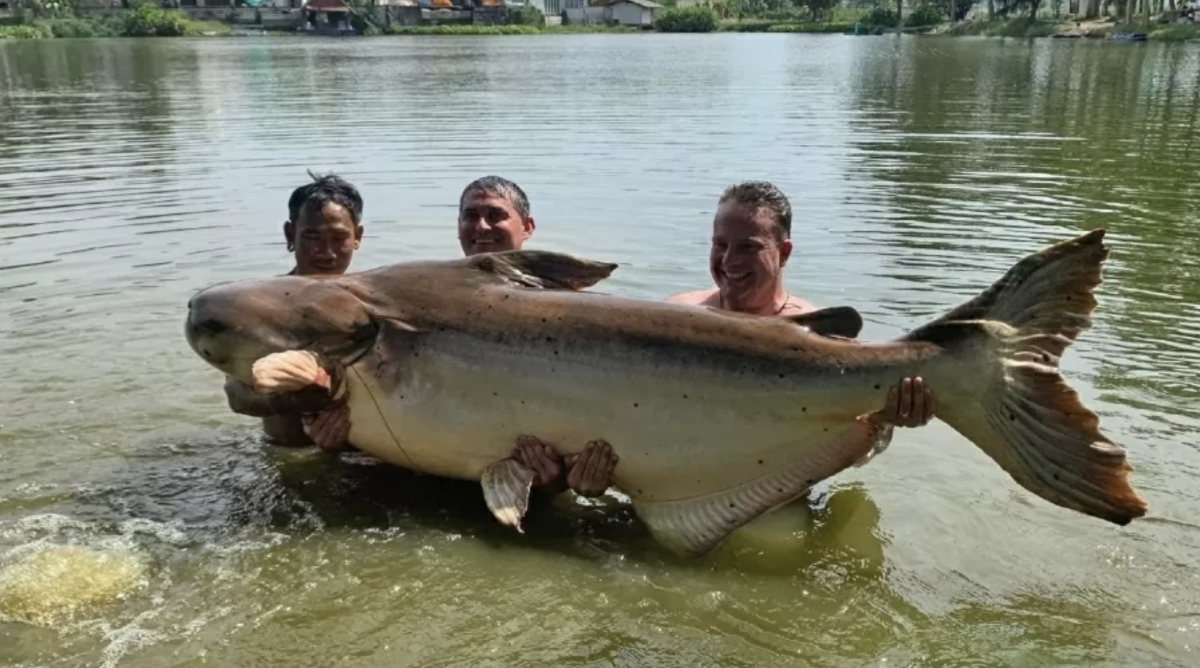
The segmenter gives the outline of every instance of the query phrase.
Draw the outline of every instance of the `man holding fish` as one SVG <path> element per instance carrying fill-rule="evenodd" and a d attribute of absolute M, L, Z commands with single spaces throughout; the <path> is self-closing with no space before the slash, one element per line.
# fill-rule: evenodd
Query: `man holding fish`
<path fill-rule="evenodd" d="M 716 289 L 682 304 L 585 292 L 611 275 L 618 265 L 549 251 L 473 252 L 523 244 L 532 231 L 531 216 L 517 210 L 459 218 L 467 258 L 402 262 L 370 271 L 319 279 L 284 275 L 205 288 L 189 299 L 184 333 L 193 352 L 215 368 L 262 393 L 291 395 L 322 388 L 327 402 L 315 411 L 346 410 L 352 428 L 340 439 L 387 463 L 424 474 L 479 482 L 486 504 L 498 521 L 520 532 L 537 472 L 513 455 L 513 443 L 524 434 L 545 438 L 561 455 L 584 454 L 586 444 L 601 434 L 619 449 L 622 461 L 608 475 L 658 542 L 679 554 L 701 556 L 768 511 L 802 497 L 822 481 L 869 460 L 885 446 L 896 423 L 924 423 L 933 410 L 924 388 L 901 382 L 894 402 L 885 399 L 897 378 L 924 378 L 939 388 L 938 417 L 996 462 L 1017 484 L 1051 504 L 1121 526 L 1146 515 L 1148 504 L 1130 484 L 1127 452 L 1100 431 L 1099 421 L 1060 372 L 1059 359 L 1090 325 L 1108 249 L 1102 228 L 1032 251 L 972 298 L 892 341 L 868 345 L 856 341 L 863 320 L 848 306 L 785 315 L 794 300 L 778 284 L 790 251 L 786 203 L 767 183 L 738 186 L 723 197 L 715 221 L 711 268 Z M 507 215 L 517 235 L 492 234 Z"/>
<path fill-rule="evenodd" d="M 795 316 L 816 311 L 813 305 L 788 293 L 782 273 L 794 248 L 790 236 L 792 214 L 789 200 L 775 185 L 760 181 L 748 181 L 729 187 L 721 197 L 714 219 L 709 264 L 715 287 L 671 296 L 668 301 L 771 317 Z M 487 176 L 470 183 L 460 196 L 458 230 L 461 247 L 466 255 L 521 249 L 537 229 L 527 197 L 517 184 L 498 176 Z M 599 496 L 607 490 L 618 459 L 606 441 L 590 442 L 581 453 L 563 458 L 549 445 L 532 436 L 521 436 L 512 456 L 536 474 L 533 487 L 553 494 L 568 487 L 581 496 Z M 921 378 L 905 378 L 890 388 L 885 408 L 871 417 L 886 426 L 921 427 L 934 417 L 934 399 Z"/>

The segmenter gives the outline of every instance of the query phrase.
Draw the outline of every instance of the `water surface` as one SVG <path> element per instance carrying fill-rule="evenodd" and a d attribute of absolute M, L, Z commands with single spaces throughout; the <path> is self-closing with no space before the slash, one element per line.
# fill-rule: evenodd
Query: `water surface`
<path fill-rule="evenodd" d="M 20 666 L 196 666 L 200 665 L 489 666 L 1176 666 L 1195 665 L 1200 632 L 1198 434 L 1200 293 L 1198 50 L 1147 45 L 957 39 L 733 34 L 701 36 L 49 41 L 0 43 L 0 353 L 6 377 L 0 395 L 0 664 Z M 354 267 L 459 254 L 453 224 L 460 188 L 483 173 L 505 174 L 527 189 L 539 226 L 532 245 L 623 263 L 605 290 L 653 298 L 705 286 L 708 229 L 720 190 L 739 179 L 769 178 L 790 194 L 795 213 L 789 287 L 820 305 L 853 304 L 868 318 L 864 339 L 892 338 L 976 294 L 1028 251 L 1090 229 L 1108 227 L 1113 248 L 1095 324 L 1063 361 L 1070 380 L 1135 463 L 1134 483 L 1151 503 L 1151 517 L 1122 529 L 1049 505 L 1018 487 L 990 460 L 942 422 L 899 434 L 886 456 L 826 483 L 807 507 L 791 508 L 746 529 L 710 558 L 688 563 L 663 555 L 616 496 L 594 505 L 565 497 L 531 517 L 525 537 L 501 530 L 485 511 L 476 485 L 417 480 L 366 458 L 264 448 L 251 421 L 226 410 L 218 376 L 187 349 L 181 329 L 187 296 L 213 282 L 282 273 L 291 268 L 280 230 L 289 191 L 311 170 L 336 170 L 362 187 L 367 237 Z"/>

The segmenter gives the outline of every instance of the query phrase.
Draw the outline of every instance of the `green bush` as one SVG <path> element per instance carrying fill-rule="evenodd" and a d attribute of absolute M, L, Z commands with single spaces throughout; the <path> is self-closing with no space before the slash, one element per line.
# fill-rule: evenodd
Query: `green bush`
<path fill-rule="evenodd" d="M 114 16 L 91 18 L 81 18 L 65 16 L 18 23 L 5 27 L 0 27 L 0 37 L 29 39 L 46 38 L 80 38 L 124 36 L 133 37 L 174 36 L 196 36 L 204 34 L 228 34 L 229 26 L 224 23 L 192 21 L 179 11 L 170 11 L 151 5 L 142 4 Z"/>
<path fill-rule="evenodd" d="M 787 23 L 779 23 L 771 26 L 766 32 L 775 33 L 808 33 L 812 34 L 835 33 L 841 33 L 853 30 L 854 25 L 845 23 L 825 23 L 809 24 Z"/>
<path fill-rule="evenodd" d="M 542 27 L 545 25 L 545 16 L 542 11 L 530 5 L 523 5 L 516 8 L 510 8 L 507 14 L 508 25 Z"/>
<path fill-rule="evenodd" d="M 720 22 L 717 29 L 722 32 L 756 33 L 761 32 L 767 32 L 777 24 L 775 21 L 753 19 L 745 21 L 728 21 Z"/>
<path fill-rule="evenodd" d="M 182 36 L 188 34 L 189 20 L 179 11 L 169 11 L 149 4 L 142 4 L 121 15 L 122 25 L 122 35 L 129 37 L 159 37 Z"/>
<path fill-rule="evenodd" d="M 19 24 L 8 26 L 0 27 L 0 39 L 47 39 L 55 37 L 48 27 L 42 24 Z"/>
<path fill-rule="evenodd" d="M 118 20 L 107 18 L 88 20 L 76 18 L 62 18 L 43 21 L 55 38 L 77 38 L 110 37 L 119 35 L 121 26 Z"/>
<path fill-rule="evenodd" d="M 660 32 L 677 33 L 704 33 L 717 31 L 718 21 L 716 14 L 710 7 L 698 7 L 684 8 L 668 8 L 655 20 L 655 29 Z"/>
<path fill-rule="evenodd" d="M 394 24 L 387 29 L 387 33 L 393 35 L 456 35 L 460 36 L 473 35 L 524 35 L 539 34 L 540 30 L 534 26 L 522 25 L 448 25 L 426 26 L 406 26 Z"/>
<path fill-rule="evenodd" d="M 1175 24 L 1167 27 L 1152 31 L 1148 36 L 1148 40 L 1159 41 L 1185 41 L 1189 40 L 1200 39 L 1200 30 L 1196 24 Z"/>
<path fill-rule="evenodd" d="M 936 25 L 942 23 L 945 16 L 941 8 L 932 4 L 923 4 L 918 6 L 907 15 L 904 20 L 904 25 L 910 27 L 918 27 Z"/>
<path fill-rule="evenodd" d="M 896 12 L 890 8 L 880 6 L 876 6 L 863 16 L 861 23 L 871 27 L 894 27 L 898 25 L 899 21 Z"/>

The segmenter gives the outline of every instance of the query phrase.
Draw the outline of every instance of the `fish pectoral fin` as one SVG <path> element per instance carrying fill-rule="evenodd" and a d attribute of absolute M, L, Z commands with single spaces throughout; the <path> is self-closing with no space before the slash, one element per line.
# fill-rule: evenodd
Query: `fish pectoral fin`
<path fill-rule="evenodd" d="M 489 509 L 502 524 L 515 528 L 520 533 L 524 533 L 520 523 L 528 508 L 531 489 L 535 476 L 534 472 L 513 459 L 506 459 L 492 464 L 485 468 L 481 480 L 485 501 Z"/>
<path fill-rule="evenodd" d="M 614 263 L 609 263 L 587 260 L 559 252 L 528 250 L 518 250 L 475 255 L 469 260 L 475 267 L 511 285 L 530 288 L 554 290 L 580 290 L 588 288 L 609 277 L 618 265 Z"/>
<path fill-rule="evenodd" d="M 674 552 L 685 556 L 698 557 L 713 550 L 738 529 L 762 515 L 803 495 L 816 483 L 852 466 L 879 451 L 878 445 L 887 426 L 872 420 L 856 420 L 825 440 L 806 457 L 779 467 L 754 480 L 704 496 L 672 501 L 659 502 L 635 501 L 636 512 L 658 542 Z"/>
<path fill-rule="evenodd" d="M 853 339 L 857 337 L 861 331 L 863 324 L 863 320 L 859 312 L 851 306 L 837 306 L 797 315 L 785 316 L 778 316 L 797 325 L 804 327 L 821 336 Z"/>

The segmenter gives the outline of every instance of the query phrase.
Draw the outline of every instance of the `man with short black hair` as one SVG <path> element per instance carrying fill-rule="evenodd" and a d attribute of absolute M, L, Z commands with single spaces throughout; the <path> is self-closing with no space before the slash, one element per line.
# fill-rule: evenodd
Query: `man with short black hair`
<path fill-rule="evenodd" d="M 283 228 L 288 251 L 293 253 L 295 264 L 289 275 L 340 275 L 346 272 L 356 251 L 360 248 L 364 229 L 362 224 L 363 200 L 357 188 L 337 175 L 318 176 L 309 171 L 312 181 L 295 189 L 288 201 L 289 217 Z M 261 394 L 251 386 L 228 376 L 224 387 L 231 410 L 240 414 L 261 417 L 268 442 L 279 445 L 301 447 L 316 444 L 324 448 L 337 449 L 344 448 L 349 429 L 348 416 L 344 410 L 333 410 L 309 415 L 301 408 L 300 403 L 313 403 L 311 393 Z"/>
<path fill-rule="evenodd" d="M 354 254 L 360 247 L 364 229 L 362 225 L 363 200 L 357 188 L 335 174 L 317 176 L 309 172 L 312 181 L 294 190 L 289 202 L 289 220 L 285 222 L 283 228 L 288 250 L 295 254 L 296 265 L 290 273 L 300 275 L 345 274 Z"/>

